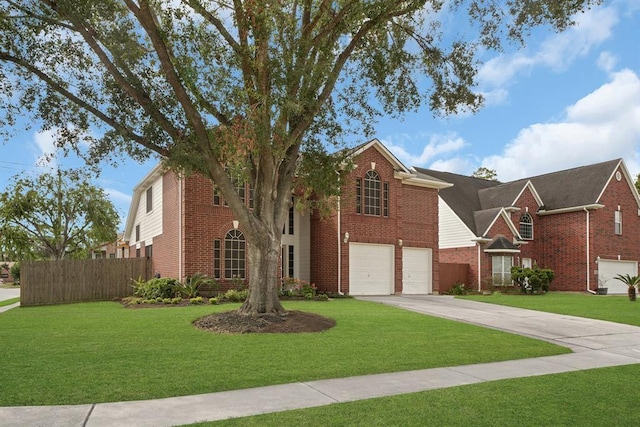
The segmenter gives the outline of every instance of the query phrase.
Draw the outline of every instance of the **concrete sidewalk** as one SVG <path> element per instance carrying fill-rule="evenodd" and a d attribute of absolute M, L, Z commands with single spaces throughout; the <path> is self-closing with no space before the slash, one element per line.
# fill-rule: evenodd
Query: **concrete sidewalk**
<path fill-rule="evenodd" d="M 336 403 L 422 391 L 503 379 L 553 374 L 580 370 L 640 363 L 640 328 L 616 323 L 532 311 L 461 300 L 446 296 L 390 296 L 386 297 L 363 297 L 359 299 L 391 305 L 422 313 L 466 322 L 542 339 L 572 348 L 575 353 L 555 356 L 482 364 L 296 383 L 233 391 L 146 401 L 119 402 L 90 405 L 0 408 L 0 426 L 170 426 L 326 405 Z"/>
<path fill-rule="evenodd" d="M 19 297 L 20 295 L 20 288 L 0 288 L 0 301 L 3 301 Z M 7 306 L 0 307 L 0 313 L 19 306 L 19 303 L 15 303 Z"/>

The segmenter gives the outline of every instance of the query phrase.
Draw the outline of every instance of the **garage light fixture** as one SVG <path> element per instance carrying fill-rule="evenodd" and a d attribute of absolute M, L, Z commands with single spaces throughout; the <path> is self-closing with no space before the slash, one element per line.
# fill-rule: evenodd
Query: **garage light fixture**
<path fill-rule="evenodd" d="M 344 237 L 344 243 L 346 244 L 348 242 L 349 238 L 349 233 L 347 232 L 345 232 Z"/>

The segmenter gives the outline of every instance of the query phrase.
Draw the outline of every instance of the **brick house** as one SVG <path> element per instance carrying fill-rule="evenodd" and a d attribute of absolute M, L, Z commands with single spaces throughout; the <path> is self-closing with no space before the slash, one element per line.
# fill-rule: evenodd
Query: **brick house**
<path fill-rule="evenodd" d="M 510 269 L 512 265 L 549 267 L 555 271 L 555 279 L 550 285 L 551 290 L 593 292 L 600 286 L 607 287 L 609 293 L 626 293 L 626 286 L 613 278 L 616 274 L 637 274 L 640 257 L 640 200 L 632 179 L 623 161 L 619 159 L 505 183 L 484 180 L 455 174 L 417 168 L 420 173 L 454 184 L 449 188 L 444 189 L 439 193 L 440 229 L 440 261 L 448 263 L 466 263 L 470 265 L 467 283 L 481 289 L 491 285 L 511 284 Z"/>
<path fill-rule="evenodd" d="M 356 294 L 428 293 L 438 291 L 438 189 L 450 185 L 440 180 L 425 176 L 405 167 L 376 139 L 353 149 L 354 168 L 348 173 L 347 183 L 337 209 L 330 215 L 324 217 L 291 209 L 283 227 L 281 266 L 282 277 L 293 277 L 312 282 L 322 291 Z M 161 276 L 182 279 L 198 272 L 222 279 L 234 277 L 246 278 L 247 270 L 245 253 L 246 245 L 242 228 L 211 181 L 198 175 L 181 178 L 158 165 L 149 172 L 135 188 L 125 230 L 125 238 L 129 243 L 130 257 L 149 256 L 153 258 L 154 268 Z M 248 206 L 252 205 L 252 192 L 248 185 L 238 185 L 238 192 Z"/>

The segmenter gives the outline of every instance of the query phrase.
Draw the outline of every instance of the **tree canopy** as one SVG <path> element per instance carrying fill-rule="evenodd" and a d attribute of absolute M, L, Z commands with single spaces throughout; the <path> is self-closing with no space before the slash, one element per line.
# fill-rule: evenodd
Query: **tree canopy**
<path fill-rule="evenodd" d="M 487 168 L 485 167 L 480 167 L 470 176 L 477 178 L 494 181 L 498 181 L 497 177 L 497 173 L 496 170 Z"/>
<path fill-rule="evenodd" d="M 500 3 L 493 0 L 331 0 L 0 0 L 0 113 L 5 123 L 14 124 L 25 115 L 37 118 L 44 128 L 57 129 L 61 148 L 78 150 L 92 164 L 112 157 L 113 152 L 141 159 L 154 152 L 177 170 L 199 172 L 213 180 L 238 219 L 249 244 L 250 296 L 242 312 L 283 312 L 277 298 L 276 278 L 282 228 L 295 179 L 301 195 L 337 193 L 340 187 L 335 165 L 343 160 L 329 153 L 349 135 L 370 136 L 379 115 L 399 116 L 426 103 L 436 115 L 478 110 L 483 98 L 475 91 L 478 50 L 500 49 L 505 39 L 521 43 L 532 28 L 543 24 L 560 31 L 572 24 L 572 15 L 600 0 L 508 0 Z M 254 209 L 250 210 L 236 193 L 229 173 L 241 173 L 254 188 Z M 470 20 L 470 32 L 444 31 L 452 15 Z"/>
<path fill-rule="evenodd" d="M 116 241 L 119 218 L 115 208 L 104 191 L 90 184 L 87 180 L 87 176 L 77 171 L 59 171 L 55 173 L 45 173 L 34 178 L 24 177 L 14 177 L 7 190 L 0 194 L 0 237 L 4 249 L 13 260 L 32 259 L 48 259 L 85 258 L 92 247 L 98 244 Z"/>

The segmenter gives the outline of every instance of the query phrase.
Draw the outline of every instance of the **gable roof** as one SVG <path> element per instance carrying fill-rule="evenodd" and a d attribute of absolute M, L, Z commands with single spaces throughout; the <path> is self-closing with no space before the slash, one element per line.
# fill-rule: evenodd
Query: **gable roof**
<path fill-rule="evenodd" d="M 420 173 L 414 168 L 409 169 L 389 151 L 385 145 L 381 143 L 378 139 L 375 138 L 351 149 L 349 155 L 355 157 L 370 148 L 376 149 L 393 167 L 395 172 L 394 177 L 402 180 L 404 184 L 440 189 L 449 187 L 453 184 L 445 180 L 442 180 L 436 177 Z"/>
<path fill-rule="evenodd" d="M 124 237 L 125 238 L 130 235 L 133 229 L 136 218 L 136 214 L 141 196 L 142 196 L 150 185 L 159 177 L 163 175 L 166 171 L 161 161 L 151 169 L 134 188 L 125 226 Z"/>
<path fill-rule="evenodd" d="M 500 185 L 498 181 L 493 181 L 446 172 L 425 169 L 416 167 L 415 170 L 420 174 L 453 184 L 453 186 L 445 189 L 441 189 L 439 193 L 441 197 L 472 232 L 477 236 L 485 230 L 478 230 L 475 212 L 483 210 L 479 197 L 479 191 L 486 188 L 494 187 Z M 479 221 L 481 227 L 492 222 L 493 218 L 487 221 L 483 216 Z M 499 209 L 493 212 L 494 218 L 498 213 Z"/>
<path fill-rule="evenodd" d="M 529 189 L 540 206 L 538 211 L 540 215 L 584 208 L 582 207 L 597 208 L 602 207 L 599 202 L 605 189 L 620 166 L 629 185 L 633 187 L 633 182 L 621 158 L 594 164 L 555 172 L 503 183 L 445 172 L 416 168 L 421 173 L 453 183 L 453 187 L 440 190 L 439 194 L 443 200 L 475 235 L 481 237 L 504 209 L 512 207 L 525 189 Z M 640 199 L 636 191 L 632 192 L 640 209 Z"/>

